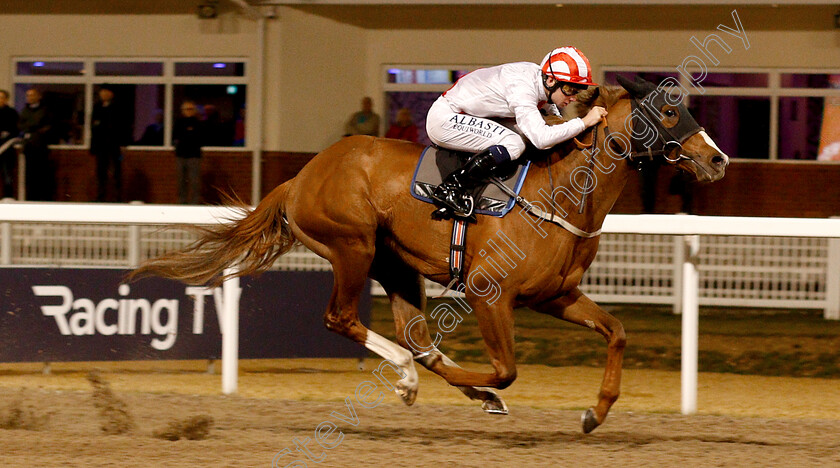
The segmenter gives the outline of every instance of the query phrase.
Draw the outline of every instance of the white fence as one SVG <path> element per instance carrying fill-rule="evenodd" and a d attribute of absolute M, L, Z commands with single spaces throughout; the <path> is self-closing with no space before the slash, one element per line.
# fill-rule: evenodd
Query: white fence
<path fill-rule="evenodd" d="M 840 280 L 830 280 L 831 264 L 836 268 L 840 262 L 840 240 L 816 237 L 776 237 L 768 236 L 701 236 L 699 257 L 700 293 L 700 305 L 822 309 L 826 318 L 840 319 Z M 57 221 L 64 207 L 78 207 L 89 215 L 99 214 L 99 218 L 85 223 L 74 222 L 66 216 L 62 222 L 23 222 L 31 218 L 33 203 L 0 204 L 0 265 L 74 267 L 134 267 L 141 261 L 184 246 L 195 238 L 189 232 L 164 228 L 166 223 L 193 222 L 184 217 L 191 209 L 207 213 L 207 208 L 149 205 L 133 206 L 129 209 L 148 217 L 143 225 L 125 224 L 125 205 L 54 205 L 53 218 Z M 682 261 L 680 236 L 661 234 L 604 233 L 598 255 L 583 279 L 582 289 L 595 300 L 604 303 L 672 304 L 680 312 L 680 276 Z M 300 245 L 277 261 L 276 268 L 284 270 L 327 270 L 330 264 Z M 444 288 L 429 281 L 426 288 L 431 296 L 441 293 Z M 223 217 L 233 214 L 217 207 L 214 215 Z M 373 294 L 384 294 L 380 287 L 374 287 Z M 212 215 L 203 217 L 205 223 L 214 221 Z M 165 220 L 162 213 L 169 213 L 172 219 Z M 11 209 L 18 212 L 14 220 Z"/>
<path fill-rule="evenodd" d="M 696 413 L 698 304 L 818 308 L 830 319 L 840 319 L 840 219 L 806 219 L 705 217 L 682 215 L 609 215 L 603 227 L 602 246 L 597 260 L 590 269 L 582 287 L 596 300 L 674 304 L 676 311 L 683 313 L 682 386 L 684 414 Z M 142 205 L 2 203 L 0 207 L 0 265 L 91 266 L 132 267 L 144 259 L 188 243 L 192 237 L 179 231 L 161 230 L 161 226 L 175 223 L 210 224 L 237 214 L 225 208 Z M 223 389 L 226 394 L 236 390 L 235 337 L 225 333 L 223 347 Z M 305 270 L 329 268 L 325 261 L 297 248 L 280 262 L 279 268 Z M 231 323 L 226 330 L 234 330 L 238 312 L 231 309 L 224 314 Z M 233 285 L 229 292 L 234 295 L 238 287 Z"/>

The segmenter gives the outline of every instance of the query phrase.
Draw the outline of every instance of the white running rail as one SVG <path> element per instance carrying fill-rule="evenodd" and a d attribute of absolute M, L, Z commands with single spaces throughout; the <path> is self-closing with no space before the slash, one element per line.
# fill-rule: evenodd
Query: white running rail
<path fill-rule="evenodd" d="M 764 300 L 780 303 L 782 307 L 805 307 L 817 297 L 815 308 L 823 308 L 826 319 L 840 319 L 840 219 L 715 217 L 686 215 L 609 215 L 603 227 L 602 250 L 582 286 L 586 291 L 616 282 L 616 272 L 623 272 L 622 282 L 630 283 L 629 289 L 643 291 L 634 298 L 649 302 L 674 303 L 676 311 L 683 313 L 682 386 L 682 413 L 696 413 L 698 320 L 700 304 L 746 305 L 737 298 L 734 304 L 709 296 L 708 291 L 743 291 L 763 288 L 779 297 Z M 81 264 L 77 248 L 68 258 L 60 258 L 69 249 L 60 245 L 52 251 L 56 255 L 50 258 L 49 247 L 30 257 L 20 253 L 33 246 L 44 246 L 61 235 L 78 243 L 79 234 L 64 224 L 81 225 L 88 233 L 84 241 L 91 252 L 81 249 L 84 255 L 124 258 L 107 266 L 135 266 L 144 258 L 158 253 L 141 230 L 172 224 L 209 224 L 238 216 L 236 211 L 223 207 L 8 202 L 0 204 L 0 265 L 32 265 L 65 266 Z M 223 392 L 236 391 L 236 346 L 223 344 L 223 372 Z M 321 269 L 330 267 L 323 261 L 299 248 L 284 257 L 287 269 Z M 705 302 L 701 298 L 701 269 L 705 266 L 707 270 L 731 275 L 722 279 L 704 278 Z M 171 235 L 160 243 L 175 248 L 190 242 L 191 237 Z M 640 252 L 659 260 L 653 267 L 634 263 Z M 610 249 L 610 244 L 638 243 L 642 243 L 630 250 Z M 233 301 L 224 301 L 234 306 L 224 314 L 238 314 L 238 305 Z M 107 225 L 122 226 L 122 232 L 113 236 Z M 598 301 L 611 293 L 594 291 L 591 296 Z M 705 249 L 701 247 L 700 236 L 712 240 Z M 747 274 L 736 278 L 732 273 L 745 267 Z M 621 299 L 620 293 L 606 299 Z M 761 258 L 758 263 L 752 262 L 754 256 Z M 703 263 L 705 256 L 713 257 Z M 716 251 L 716 245 L 725 252 Z"/>

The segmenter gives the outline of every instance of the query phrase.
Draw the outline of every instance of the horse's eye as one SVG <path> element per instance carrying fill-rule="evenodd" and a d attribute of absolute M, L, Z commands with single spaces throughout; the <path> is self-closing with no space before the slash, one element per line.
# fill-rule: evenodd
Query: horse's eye
<path fill-rule="evenodd" d="M 664 114 L 665 116 L 670 117 L 674 117 L 676 116 L 676 112 L 674 110 L 670 109 L 669 109 L 664 112 Z"/>

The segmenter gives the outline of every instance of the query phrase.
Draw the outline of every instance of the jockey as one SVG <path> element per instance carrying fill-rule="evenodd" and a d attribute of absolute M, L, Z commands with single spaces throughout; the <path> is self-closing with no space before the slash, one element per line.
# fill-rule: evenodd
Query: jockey
<path fill-rule="evenodd" d="M 608 112 L 602 107 L 593 107 L 584 118 L 576 118 L 562 124 L 550 126 L 545 123 L 540 108 L 559 116 L 559 109 L 574 101 L 576 94 L 594 84 L 588 59 L 576 47 L 560 47 L 547 54 L 540 65 L 529 62 L 510 63 L 476 70 L 464 76 L 434 102 L 428 113 L 426 127 L 429 138 L 438 146 L 454 150 L 475 153 L 462 168 L 449 175 L 431 195 L 441 208 L 436 215 L 472 219 L 473 205 L 472 195 L 467 193 L 492 174 L 492 170 L 499 165 L 518 158 L 526 148 L 525 138 L 539 149 L 547 149 L 576 136 L 589 127 L 598 123 Z M 496 122 L 491 118 L 515 118 L 516 126 L 521 134 Z"/>

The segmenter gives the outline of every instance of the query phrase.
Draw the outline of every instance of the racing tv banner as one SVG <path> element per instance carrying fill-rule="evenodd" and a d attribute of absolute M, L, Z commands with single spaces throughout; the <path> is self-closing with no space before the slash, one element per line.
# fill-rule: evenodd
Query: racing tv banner
<path fill-rule="evenodd" d="M 72 269 L 0 268 L 0 362 L 40 362 L 185 359 L 218 359 L 221 354 L 221 315 L 223 296 L 221 288 L 193 287 L 158 278 L 148 278 L 129 284 L 120 283 L 127 271 L 110 269 Z M 364 347 L 326 330 L 322 319 L 332 291 L 332 273 L 317 271 L 271 271 L 257 277 L 241 278 L 239 358 L 364 357 L 367 353 Z M 370 296 L 367 292 L 360 303 L 360 315 L 364 324 L 370 321 Z"/>

